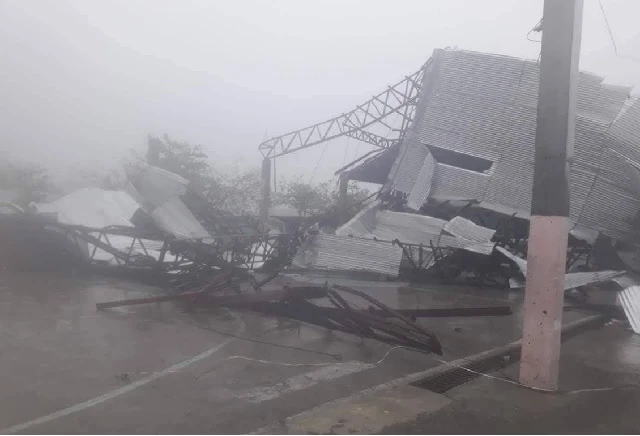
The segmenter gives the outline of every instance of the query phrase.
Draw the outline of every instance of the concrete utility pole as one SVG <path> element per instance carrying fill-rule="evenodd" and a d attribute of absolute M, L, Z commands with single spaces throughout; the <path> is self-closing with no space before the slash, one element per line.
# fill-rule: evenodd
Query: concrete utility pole
<path fill-rule="evenodd" d="M 545 0 L 544 5 L 536 137 L 534 175 L 529 240 L 527 276 L 524 309 L 524 318 L 520 382 L 531 387 L 552 390 L 557 389 L 568 231 L 570 162 L 573 152 L 575 112 L 583 5 L 583 0 Z"/>

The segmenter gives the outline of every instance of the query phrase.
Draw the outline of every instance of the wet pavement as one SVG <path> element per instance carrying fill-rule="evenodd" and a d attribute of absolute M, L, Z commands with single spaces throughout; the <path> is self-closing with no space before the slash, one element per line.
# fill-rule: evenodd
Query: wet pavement
<path fill-rule="evenodd" d="M 97 311 L 94 303 L 157 294 L 160 290 L 118 280 L 65 278 L 44 274 L 10 274 L 3 271 L 0 275 L 0 318 L 2 358 L 0 362 L 0 432 L 49 433 L 238 433 L 255 431 L 318 405 L 441 364 L 431 356 L 374 342 L 313 327 L 252 314 L 222 310 L 211 312 L 190 312 L 170 302 Z M 319 283 L 327 280 L 364 290 L 387 305 L 397 308 L 422 308 L 512 305 L 514 315 L 498 317 L 420 319 L 420 323 L 436 333 L 444 346 L 446 361 L 465 356 L 520 338 L 522 293 L 457 286 L 413 288 L 395 282 L 369 282 L 308 276 L 304 279 Z M 568 311 L 564 321 L 569 322 L 587 314 Z M 308 351 L 278 347 L 257 341 L 302 348 Z M 320 353 L 340 354 L 341 360 Z"/>
<path fill-rule="evenodd" d="M 559 391 L 555 393 L 536 392 L 524 387 L 493 378 L 482 377 L 448 391 L 441 396 L 450 402 L 433 413 L 425 413 L 410 422 L 388 426 L 383 432 L 389 434 L 462 434 L 466 433 L 489 434 L 636 434 L 640 432 L 640 337 L 622 323 L 612 323 L 595 330 L 589 330 L 562 343 L 559 382 Z M 518 380 L 518 365 L 514 364 L 499 372 L 494 372 L 490 376 L 512 380 Z"/>

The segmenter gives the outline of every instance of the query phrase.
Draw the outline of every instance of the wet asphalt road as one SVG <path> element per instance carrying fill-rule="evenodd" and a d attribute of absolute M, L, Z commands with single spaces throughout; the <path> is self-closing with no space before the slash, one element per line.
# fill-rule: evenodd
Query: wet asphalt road
<path fill-rule="evenodd" d="M 193 313 L 171 303 L 165 303 L 96 311 L 95 302 L 149 295 L 159 290 L 117 280 L 65 278 L 44 274 L 10 274 L 0 272 L 0 323 L 2 356 L 0 363 L 0 431 L 22 433 L 248 433 L 329 401 L 408 374 L 436 366 L 440 363 L 428 355 L 395 348 L 382 362 L 378 362 L 392 347 L 300 324 L 251 314 L 223 310 Z M 520 338 L 521 294 L 476 288 L 446 287 L 412 290 L 397 283 L 334 280 L 364 290 L 394 308 L 513 305 L 514 315 L 504 317 L 423 319 L 421 323 L 437 333 L 444 346 L 446 360 L 471 354 Z M 279 347 L 231 337 L 226 334 L 339 355 L 341 360 L 322 354 Z M 565 323 L 578 318 L 580 313 L 566 313 Z M 324 276 L 313 279 L 323 283 Z"/>

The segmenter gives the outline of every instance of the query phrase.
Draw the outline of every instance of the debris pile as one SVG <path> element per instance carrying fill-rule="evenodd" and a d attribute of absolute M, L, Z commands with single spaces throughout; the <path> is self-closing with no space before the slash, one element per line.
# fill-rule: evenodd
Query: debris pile
<path fill-rule="evenodd" d="M 0 217 L 4 245 L 3 249 L 8 253 L 24 252 L 19 261 L 32 267 L 36 264 L 51 264 L 67 255 L 67 263 L 70 267 L 111 274 L 183 289 L 207 282 L 211 276 L 221 270 L 253 271 L 260 268 L 277 270 L 287 263 L 291 250 L 289 245 L 297 239 L 252 216 L 231 216 L 212 208 L 182 177 L 152 165 L 146 165 L 130 177 L 130 182 L 124 190 L 114 191 L 95 188 L 80 189 L 52 202 L 37 205 L 37 212 L 5 207 Z M 36 255 L 47 244 L 52 250 L 41 256 Z"/>
<path fill-rule="evenodd" d="M 237 282 L 233 283 L 233 274 L 219 273 L 208 284 L 197 289 L 171 295 L 132 299 L 98 303 L 96 307 L 100 310 L 117 307 L 172 301 L 179 301 L 199 309 L 224 307 L 250 311 L 270 316 L 282 317 L 325 328 L 331 331 L 337 331 L 390 344 L 438 354 L 442 354 L 442 347 L 435 333 L 415 323 L 416 318 L 432 317 L 502 316 L 511 314 L 510 306 L 424 309 L 392 309 L 362 291 L 340 285 L 311 286 L 302 284 L 291 284 L 280 287 L 268 287 L 267 283 L 276 276 L 270 277 L 262 282 L 241 290 Z"/>
<path fill-rule="evenodd" d="M 342 226 L 332 235 L 318 235 L 305 242 L 293 263 L 298 268 L 358 271 L 417 280 L 463 280 L 474 283 L 521 289 L 525 282 L 528 227 L 531 199 L 536 128 L 539 64 L 535 61 L 447 48 L 436 51 L 403 92 L 390 90 L 396 100 L 384 93 L 361 105 L 356 110 L 366 113 L 356 118 L 347 113 L 331 120 L 264 141 L 259 147 L 265 157 L 274 158 L 324 141 L 320 138 L 293 145 L 287 138 L 305 138 L 303 131 L 323 131 L 321 126 L 339 124 L 349 126 L 344 135 L 358 138 L 379 148 L 338 170 L 342 179 L 382 184 L 379 201 Z M 619 299 L 629 312 L 634 305 L 626 290 L 638 282 L 632 272 L 640 273 L 640 102 L 630 94 L 632 88 L 605 84 L 602 77 L 581 71 L 578 82 L 574 153 L 571 164 L 571 200 L 566 289 L 583 288 L 627 279 Z M 378 143 L 373 127 L 393 129 L 389 124 L 390 110 L 411 115 L 393 143 Z M 388 100 L 403 103 L 399 107 L 377 106 Z"/>

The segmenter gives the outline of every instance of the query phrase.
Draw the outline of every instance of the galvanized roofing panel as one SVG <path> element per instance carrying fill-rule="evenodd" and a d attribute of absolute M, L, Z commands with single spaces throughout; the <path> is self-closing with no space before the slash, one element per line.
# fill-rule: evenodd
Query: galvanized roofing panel
<path fill-rule="evenodd" d="M 359 212 L 350 220 L 335 231 L 337 236 L 346 237 L 350 236 L 354 237 L 367 238 L 371 236 L 375 226 L 375 217 L 380 205 L 380 203 L 376 201 Z"/>
<path fill-rule="evenodd" d="M 465 218 L 457 216 L 445 223 L 444 230 L 454 236 L 472 241 L 481 242 L 490 242 L 495 233 L 495 230 L 480 226 Z"/>
<path fill-rule="evenodd" d="M 437 218 L 417 214 L 388 211 L 379 211 L 376 215 L 376 224 L 372 234 L 379 239 L 390 241 L 397 239 L 404 243 L 429 245 L 433 241 L 434 245 L 444 226 L 445 221 Z"/>
<path fill-rule="evenodd" d="M 477 225 L 461 217 L 457 217 L 448 222 L 440 219 L 425 215 L 379 210 L 371 208 L 365 213 L 361 214 L 337 230 L 336 235 L 344 237 L 349 235 L 389 242 L 396 240 L 406 244 L 441 247 L 466 250 L 487 255 L 491 254 L 494 244 L 489 242 L 495 231 Z M 360 222 L 371 218 L 373 215 L 375 223 L 372 228 Z M 442 234 L 446 226 L 452 235 Z M 376 211 L 374 216 L 370 211 Z M 366 228 L 366 232 L 361 230 Z"/>
<path fill-rule="evenodd" d="M 504 56 L 456 50 L 435 50 L 430 66 L 431 70 L 424 80 L 426 90 L 419 101 L 411 139 L 406 145 L 411 150 L 397 166 L 398 171 L 390 176 L 390 186 L 407 194 L 429 191 L 429 198 L 475 200 L 528 213 L 530 209 L 534 159 L 537 95 L 539 68 L 536 62 Z M 578 79 L 577 116 L 571 182 L 571 221 L 610 236 L 635 240 L 640 243 L 640 236 L 630 223 L 640 211 L 640 201 L 634 178 L 630 177 L 623 161 L 608 150 L 613 149 L 640 163 L 640 104 L 629 104 L 629 88 L 604 84 L 601 76 L 581 72 Z M 480 173 L 437 162 L 431 182 L 418 180 L 428 146 L 434 146 L 491 160 L 495 163 L 487 173 Z M 412 199 L 412 208 L 418 208 L 415 194 Z"/>
<path fill-rule="evenodd" d="M 611 281 L 615 278 L 624 275 L 626 271 L 617 271 L 607 270 L 605 271 L 584 272 L 570 273 L 566 274 L 565 277 L 564 290 L 567 290 L 587 285 Z M 525 281 L 513 278 L 509 280 L 511 289 L 522 288 L 526 287 Z"/>
<path fill-rule="evenodd" d="M 411 192 L 415 184 L 426 158 L 429 153 L 427 148 L 419 142 L 418 138 L 409 131 L 403 140 L 399 154 L 394 164 L 390 173 L 390 189 L 399 191 L 407 194 Z"/>
<path fill-rule="evenodd" d="M 618 293 L 617 300 L 622 306 L 632 328 L 635 333 L 640 334 L 640 286 L 634 286 L 628 287 Z"/>
<path fill-rule="evenodd" d="M 137 174 L 131 176 L 137 181 L 136 186 L 138 192 L 144 199 L 145 203 L 150 210 L 159 206 L 173 196 L 179 196 L 185 193 L 188 181 L 179 175 L 151 165 L 147 165 Z"/>
<path fill-rule="evenodd" d="M 413 188 L 410 193 L 407 200 L 407 206 L 415 210 L 419 210 L 425 202 L 431 190 L 432 183 L 431 182 L 435 173 L 436 163 L 432 155 L 428 154 L 425 159 L 423 165 L 417 178 Z"/>
<path fill-rule="evenodd" d="M 154 223 L 161 229 L 174 236 L 179 239 L 202 240 L 211 239 L 211 235 L 207 232 L 189 209 L 184 204 L 179 197 L 175 196 L 170 198 L 152 211 L 151 216 Z"/>
<path fill-rule="evenodd" d="M 437 175 L 436 179 L 432 183 L 431 193 L 429 197 L 433 198 L 454 199 L 468 200 L 482 198 L 490 179 L 489 175 L 455 167 L 443 164 L 437 164 L 435 172 Z"/>
<path fill-rule="evenodd" d="M 362 271 L 383 274 L 393 277 L 398 275 L 403 253 L 401 248 L 390 243 L 357 238 L 343 237 L 320 233 L 307 241 L 300 247 L 293 260 L 292 265 L 299 268 L 339 271 Z"/>
<path fill-rule="evenodd" d="M 497 245 L 494 249 L 502 254 L 514 263 L 518 267 L 522 274 L 526 277 L 527 271 L 527 262 L 525 259 L 521 258 L 510 252 L 506 248 Z"/>

